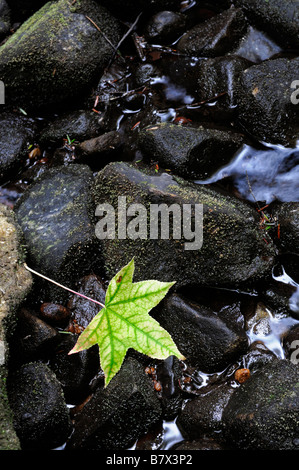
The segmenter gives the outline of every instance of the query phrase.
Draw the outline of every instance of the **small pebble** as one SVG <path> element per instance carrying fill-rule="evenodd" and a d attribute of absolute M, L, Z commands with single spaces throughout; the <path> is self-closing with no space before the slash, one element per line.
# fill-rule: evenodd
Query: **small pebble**
<path fill-rule="evenodd" d="M 250 373 L 249 369 L 243 368 L 245 369 L 238 369 L 235 373 L 235 380 L 241 384 L 245 382 L 250 377 Z"/>
<path fill-rule="evenodd" d="M 68 322 L 70 317 L 70 313 L 69 309 L 68 309 L 62 305 L 57 304 L 53 303 L 43 303 L 40 308 L 40 313 L 42 318 L 49 323 L 54 324 L 58 326 L 64 325 Z"/>

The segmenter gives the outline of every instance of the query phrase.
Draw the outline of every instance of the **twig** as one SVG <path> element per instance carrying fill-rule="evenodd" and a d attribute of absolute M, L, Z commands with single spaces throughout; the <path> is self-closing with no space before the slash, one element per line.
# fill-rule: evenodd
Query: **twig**
<path fill-rule="evenodd" d="M 189 109 L 195 107 L 200 106 L 209 102 L 214 101 L 225 95 L 227 95 L 228 92 L 226 91 L 224 92 L 222 92 L 217 95 L 214 96 L 210 98 L 208 98 L 200 102 L 188 105 L 185 106 Z"/>
<path fill-rule="evenodd" d="M 109 68 L 115 57 L 117 51 L 123 42 L 128 36 L 130 34 L 137 24 L 141 15 L 142 15 L 142 11 L 137 17 L 128 30 L 123 36 L 119 42 L 118 43 L 116 47 L 112 57 L 109 62 L 108 67 Z"/>
<path fill-rule="evenodd" d="M 99 27 L 92 19 L 85 15 L 86 17 L 95 27 L 103 36 L 105 40 L 109 43 L 112 48 L 113 48 L 116 54 L 117 50 L 117 49 L 110 40 L 102 31 Z"/>
<path fill-rule="evenodd" d="M 259 204 L 254 194 L 250 183 L 248 173 L 246 169 L 246 177 L 249 189 L 250 192 L 258 208 L 258 211 L 262 213 L 263 215 L 263 212 L 259 205 Z"/>
<path fill-rule="evenodd" d="M 117 96 L 110 98 L 109 97 L 109 102 L 114 101 L 133 95 L 138 92 L 145 92 L 147 89 L 147 87 L 143 85 L 135 89 L 127 91 L 127 92 L 121 92 L 115 91 L 117 92 L 111 92 L 111 94 L 118 94 L 121 96 Z M 151 79 L 147 80 L 148 81 Z"/>
<path fill-rule="evenodd" d="M 135 33 L 133 33 L 132 36 L 137 52 L 141 61 L 145 61 L 146 60 L 146 56 L 144 51 L 143 50 L 142 46 L 140 44 L 139 36 Z"/>
<path fill-rule="evenodd" d="M 250 183 L 248 173 L 246 169 L 246 176 L 249 189 L 250 192 L 258 208 L 257 211 L 262 214 L 263 217 L 261 219 L 261 224 L 265 225 L 266 224 L 268 228 L 272 226 L 275 226 L 275 223 L 271 221 L 268 217 L 263 211 L 264 209 L 268 207 L 268 205 L 265 206 L 261 208 L 254 194 Z M 280 235 L 279 233 L 279 237 L 280 239 Z"/>
<path fill-rule="evenodd" d="M 101 306 L 104 308 L 106 306 L 100 302 L 95 300 L 88 297 L 69 288 L 68 288 L 49 278 L 28 267 L 26 263 L 24 263 L 24 267 L 29 271 L 34 274 L 64 289 L 72 293 L 82 297 L 88 300 Z"/>

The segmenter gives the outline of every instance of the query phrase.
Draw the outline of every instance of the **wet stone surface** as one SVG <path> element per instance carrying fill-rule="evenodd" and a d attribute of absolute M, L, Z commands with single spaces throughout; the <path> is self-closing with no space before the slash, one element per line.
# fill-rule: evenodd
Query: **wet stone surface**
<path fill-rule="evenodd" d="M 110 193 L 110 203 L 117 208 L 119 196 L 130 198 L 134 196 L 143 204 L 150 217 L 150 204 L 165 203 L 177 205 L 202 203 L 205 231 L 205 242 L 199 250 L 185 249 L 184 237 L 177 240 L 175 234 L 171 234 L 169 239 L 154 240 L 149 234 L 141 239 L 130 237 L 123 239 L 102 239 L 102 250 L 110 276 L 136 256 L 135 280 L 140 280 L 149 277 L 164 281 L 168 279 L 177 279 L 176 288 L 194 284 L 230 286 L 232 282 L 236 285 L 254 281 L 261 277 L 267 277 L 272 269 L 275 249 L 271 242 L 266 245 L 255 221 L 257 215 L 251 207 L 227 195 L 202 185 L 197 185 L 163 171 L 157 174 L 154 170 L 126 163 L 111 163 L 97 174 L 94 190 L 96 204 L 106 203 L 106 195 Z M 200 269 L 202 265 L 206 266 L 204 271 Z"/>
<path fill-rule="evenodd" d="M 296 1 L 290 0 L 277 0 L 267 5 L 264 3 L 257 0 L 238 0 L 234 3 L 240 7 L 252 22 L 260 28 L 263 29 L 271 35 L 282 44 L 283 47 L 287 46 L 297 48 L 299 44 L 298 39 L 299 15 Z"/>
<path fill-rule="evenodd" d="M 35 128 L 34 121 L 23 116 L 17 116 L 13 113 L 3 113 L 0 118 L 1 133 L 0 158 L 0 178 L 1 182 L 5 181 L 17 173 L 21 163 L 26 157 L 28 148 L 33 139 Z"/>
<path fill-rule="evenodd" d="M 298 58 L 288 59 L 280 58 L 270 60 L 263 63 L 248 68 L 242 73 L 236 99 L 239 106 L 239 118 L 242 124 L 247 128 L 249 132 L 255 135 L 262 141 L 294 147 L 298 136 L 298 112 L 291 100 L 290 86 L 293 82 L 293 77 L 297 74 L 299 66 Z M 270 84 L 275 73 L 276 78 L 274 87 Z"/>
<path fill-rule="evenodd" d="M 46 106 L 50 103 L 59 102 L 76 93 L 80 94 L 94 79 L 96 72 L 104 68 L 113 54 L 113 48 L 94 27 L 86 17 L 89 13 L 99 25 L 108 36 L 113 33 L 113 40 L 116 44 L 120 38 L 120 25 L 104 8 L 91 0 L 84 0 L 71 6 L 63 1 L 46 4 L 25 22 L 20 27 L 3 45 L 0 51 L 1 61 L 0 74 L 6 85 L 6 94 L 10 102 L 16 103 L 22 95 L 22 105 L 35 108 Z M 22 67 L 15 61 L 16 56 L 22 59 Z M 71 75 L 73 80 L 71 88 L 69 82 Z M 39 80 L 35 82 L 35 76 L 39 74 Z M 51 28 L 47 27 L 51 22 Z M 45 65 L 40 67 L 40 63 Z"/>
<path fill-rule="evenodd" d="M 235 443 L 239 448 L 246 449 L 281 450 L 296 450 L 298 443 L 298 422 L 297 418 L 298 402 L 298 383 L 299 371 L 298 366 L 288 361 L 275 361 L 266 366 L 249 380 L 233 394 L 224 412 L 225 435 Z"/>
<path fill-rule="evenodd" d="M 30 255 L 30 261 L 32 268 L 42 272 L 47 276 L 54 277 L 57 282 L 63 282 L 71 288 L 76 279 L 76 268 L 81 252 L 81 260 L 85 262 L 89 270 L 92 259 L 88 254 L 89 250 L 95 251 L 93 245 L 95 237 L 92 222 L 93 215 L 91 211 L 92 204 L 90 190 L 93 179 L 92 173 L 88 166 L 73 166 L 58 167 L 49 170 L 43 174 L 20 200 L 16 211 L 17 219 L 21 225 Z M 55 299 L 55 286 L 51 286 L 52 293 L 47 300 Z M 47 259 L 43 256 L 46 251 Z M 50 287 L 44 284 L 44 288 Z"/>
<path fill-rule="evenodd" d="M 214 312 L 200 305 L 173 294 L 165 302 L 161 308 L 157 306 L 157 312 L 153 313 L 155 317 L 164 328 L 171 334 L 182 353 L 187 355 L 190 364 L 195 366 L 200 370 L 204 372 L 210 373 L 222 370 L 247 350 L 248 344 L 248 339 L 243 329 L 238 329 L 235 325 L 232 327 Z"/>
<path fill-rule="evenodd" d="M 52 448 L 62 444 L 68 436 L 70 431 L 70 419 L 68 409 L 65 402 L 60 383 L 53 372 L 44 364 L 34 362 L 25 364 L 9 378 L 8 387 L 10 401 L 10 405 L 14 414 L 14 420 L 16 431 L 24 449 L 32 450 Z"/>
<path fill-rule="evenodd" d="M 0 105 L 0 349 L 0 448 L 28 450 L 166 450 L 182 452 L 209 450 L 298 450 L 299 273 L 298 268 L 298 138 L 298 4 L 297 0 L 250 1 L 128 0 L 83 1 L 4 0 L 0 2 L 0 75 L 5 85 L 5 104 Z M 171 356 L 164 360 L 152 359 L 129 348 L 121 368 L 106 388 L 97 344 L 76 354 L 69 354 L 86 327 L 102 309 L 110 279 L 134 257 L 135 265 L 134 281 L 153 279 L 176 282 L 164 300 L 149 313 L 171 334 L 186 360 Z M 187 251 L 184 243 L 196 240 L 176 237 L 173 230 L 167 238 L 139 237 L 141 228 L 132 214 L 128 217 L 131 229 L 125 238 L 98 238 L 96 230 L 101 219 L 96 213 L 97 205 L 108 202 L 115 210 L 117 235 L 120 225 L 118 199 L 125 196 L 127 206 L 138 202 L 148 210 L 153 204 L 185 206 L 203 203 L 203 244 Z M 67 290 L 27 271 L 23 263 L 72 290 Z M 190 229 L 195 236 L 196 218 L 193 209 Z M 175 221 L 175 213 L 170 213 L 170 222 Z"/>
<path fill-rule="evenodd" d="M 128 359 L 110 387 L 103 390 L 99 389 L 74 418 L 77 425 L 68 446 L 69 449 L 86 449 L 90 450 L 109 449 L 120 449 L 131 446 L 138 436 L 146 432 L 152 424 L 158 421 L 161 415 L 161 407 L 150 380 L 144 372 L 143 366 L 133 359 Z"/>
<path fill-rule="evenodd" d="M 221 168 L 232 159 L 233 155 L 242 147 L 243 141 L 243 135 L 231 132 L 225 132 L 217 129 L 201 127 L 197 128 L 179 126 L 169 123 L 163 123 L 145 128 L 139 135 L 139 145 L 146 159 L 151 160 L 159 161 L 162 167 L 172 169 L 176 174 L 184 177 L 189 180 L 196 179 L 206 179 L 213 173 L 217 167 Z"/>
<path fill-rule="evenodd" d="M 200 57 L 211 57 L 220 56 L 226 53 L 240 41 L 246 29 L 247 25 L 245 16 L 243 14 L 242 10 L 232 8 L 220 14 L 205 22 L 193 27 L 190 31 L 187 31 L 180 40 L 178 44 L 178 50 L 181 52 L 191 56 Z"/>

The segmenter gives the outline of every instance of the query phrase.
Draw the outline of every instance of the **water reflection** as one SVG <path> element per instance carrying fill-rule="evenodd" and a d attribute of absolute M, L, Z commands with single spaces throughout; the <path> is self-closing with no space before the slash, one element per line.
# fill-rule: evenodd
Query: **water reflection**
<path fill-rule="evenodd" d="M 273 273 L 273 279 L 277 281 L 282 283 L 291 285 L 297 288 L 296 289 L 296 290 L 292 295 L 289 301 L 289 307 L 291 311 L 295 313 L 299 313 L 299 284 L 294 281 L 286 272 L 283 266 L 281 268 L 283 273 L 277 276 L 276 277 Z"/>
<path fill-rule="evenodd" d="M 163 443 L 159 450 L 166 450 L 170 449 L 176 444 L 183 441 L 184 439 L 179 429 L 176 424 L 176 419 L 172 421 L 164 421 L 163 424 L 164 436 Z"/>
<path fill-rule="evenodd" d="M 247 334 L 252 344 L 256 341 L 260 341 L 271 351 L 280 359 L 285 359 L 285 353 L 282 344 L 282 338 L 283 334 L 287 332 L 291 327 L 299 322 L 293 318 L 289 317 L 275 316 L 270 312 L 268 312 L 269 316 L 269 331 L 266 335 L 262 332 L 254 333 L 254 325 Z"/>
<path fill-rule="evenodd" d="M 291 297 L 289 302 L 290 308 L 293 312 L 295 312 L 299 313 L 299 287 L 297 287 L 297 289 Z"/>
<path fill-rule="evenodd" d="M 171 81 L 169 77 L 165 76 L 153 78 L 150 83 L 153 85 L 162 84 L 164 87 L 164 91 L 166 100 L 173 102 L 177 102 L 185 104 L 190 104 L 195 100 L 192 96 L 187 94 L 186 89 L 183 87 L 175 84 Z"/>

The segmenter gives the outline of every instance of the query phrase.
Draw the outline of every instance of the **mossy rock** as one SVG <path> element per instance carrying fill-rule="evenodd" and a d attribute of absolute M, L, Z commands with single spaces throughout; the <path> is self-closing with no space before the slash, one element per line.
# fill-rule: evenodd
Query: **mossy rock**
<path fill-rule="evenodd" d="M 115 50 L 109 41 L 116 45 L 121 38 L 120 25 L 105 8 L 99 5 L 92 0 L 80 0 L 73 4 L 64 0 L 50 1 L 26 21 L 21 26 L 0 49 L 0 76 L 5 85 L 6 99 L 6 105 L 18 105 L 23 107 L 34 108 L 60 102 L 68 98 L 76 96 L 86 89 L 103 71 Z M 88 20 L 87 15 L 100 28 L 101 32 Z"/>
<path fill-rule="evenodd" d="M 22 166 L 23 162 L 28 156 L 28 145 L 33 143 L 36 130 L 36 127 L 32 119 L 13 113 L 4 112 L 0 116 L 0 182 L 7 181 L 11 177 L 16 178 Z"/>
<path fill-rule="evenodd" d="M 182 36 L 178 43 L 177 48 L 181 53 L 197 57 L 215 57 L 223 55 L 230 51 L 239 44 L 248 26 L 247 21 L 241 9 L 236 9 L 232 7 L 205 21 L 194 26 Z"/>
<path fill-rule="evenodd" d="M 15 211 L 18 222 L 23 231 L 28 253 L 28 265 L 35 270 L 68 287 L 73 288 L 80 277 L 92 270 L 92 266 L 96 261 L 96 239 L 94 231 L 93 208 L 93 202 L 91 196 L 91 190 L 93 183 L 92 171 L 85 165 L 72 164 L 68 166 L 61 166 L 51 169 L 46 172 L 32 184 L 19 200 L 15 207 Z M 67 292 L 49 282 L 40 280 L 35 275 L 35 284 L 40 286 L 39 295 L 44 291 L 44 295 L 50 300 L 63 301 Z"/>
<path fill-rule="evenodd" d="M 298 0 L 263 0 L 235 0 L 235 5 L 243 9 L 244 12 L 251 22 L 257 26 L 260 29 L 268 33 L 280 43 L 283 48 L 290 47 L 298 48 L 299 44 L 299 17 Z"/>
<path fill-rule="evenodd" d="M 205 179 L 211 176 L 219 169 L 229 163 L 233 156 L 241 147 L 244 141 L 244 135 L 233 132 L 214 129 L 210 129 L 202 126 L 196 127 L 184 127 L 168 122 L 149 126 L 142 130 L 139 135 L 139 144 L 144 156 L 149 160 L 158 161 L 159 165 L 164 168 L 171 169 L 178 175 L 183 177 L 189 180 L 198 178 Z"/>
<path fill-rule="evenodd" d="M 295 147 L 299 136 L 299 121 L 298 106 L 292 102 L 292 95 L 296 91 L 290 87 L 298 74 L 299 66 L 299 57 L 291 59 L 285 58 L 270 59 L 260 64 L 249 67 L 241 73 L 239 84 L 235 92 L 235 99 L 238 106 L 238 119 L 243 128 L 258 140 L 269 143 Z"/>
<path fill-rule="evenodd" d="M 98 174 L 95 181 L 94 198 L 97 205 L 107 203 L 111 204 L 115 212 L 116 226 L 115 238 L 103 238 L 103 234 L 96 232 L 101 241 L 102 253 L 108 276 L 111 277 L 135 256 L 135 281 L 154 278 L 161 281 L 176 281 L 176 287 L 198 284 L 206 285 L 231 286 L 250 283 L 270 274 L 276 250 L 271 242 L 267 244 L 264 239 L 265 235 L 259 228 L 259 219 L 256 211 L 248 205 L 235 198 L 203 186 L 194 184 L 165 172 L 157 173 L 153 170 L 132 164 L 115 162 L 108 165 Z M 172 204 L 178 204 L 182 209 L 182 204 L 189 204 L 194 208 L 194 204 L 203 204 L 203 243 L 201 249 L 185 249 L 186 237 L 177 238 L 170 232 L 169 239 L 161 239 L 158 233 L 158 239 L 152 239 L 148 230 L 146 239 L 138 238 L 134 240 L 132 236 L 122 239 L 118 237 L 118 196 L 126 196 L 127 207 L 133 203 L 140 203 L 146 208 L 148 219 L 151 205 L 165 203 L 168 207 Z"/>
<path fill-rule="evenodd" d="M 233 393 L 223 413 L 224 437 L 226 442 L 235 448 L 245 450 L 298 450 L 298 434 L 299 422 L 298 418 L 299 396 L 299 366 L 288 360 L 277 359 L 266 365 L 253 375 Z"/>
<path fill-rule="evenodd" d="M 56 376 L 53 372 L 46 364 L 37 362 L 31 362 L 23 365 L 18 369 L 13 371 L 9 374 L 7 381 L 7 390 L 9 403 L 14 414 L 14 425 L 21 444 L 22 450 L 50 450 L 62 445 L 66 442 L 71 430 L 71 425 L 69 413 L 65 400 L 62 387 Z"/>
<path fill-rule="evenodd" d="M 7 377 L 7 372 L 5 368 L 0 366 L 0 451 L 8 450 L 13 451 L 20 450 L 20 443 L 13 426 L 13 415 L 8 402 L 6 385 Z"/>
<path fill-rule="evenodd" d="M 26 254 L 24 244 L 24 239 L 20 227 L 12 210 L 4 205 L 0 205 L 0 257 L 1 261 L 0 270 L 1 287 L 0 292 L 0 341 L 6 342 L 6 337 L 8 333 L 8 329 L 13 328 L 15 322 L 14 313 L 21 303 L 26 297 L 30 291 L 32 286 L 32 276 L 25 268 L 23 264 L 25 260 Z M 0 362 L 2 364 L 5 360 Z"/>
<path fill-rule="evenodd" d="M 0 270 L 0 451 L 5 450 L 19 450 L 20 446 L 13 425 L 13 417 L 8 403 L 6 386 L 7 372 L 7 362 L 9 355 L 7 343 L 8 338 L 14 330 L 16 323 L 15 312 L 30 290 L 32 285 L 32 278 L 30 273 L 24 268 L 25 254 L 21 231 L 16 221 L 13 211 L 4 205 L 0 205 L 0 257 L 1 261 Z"/>

